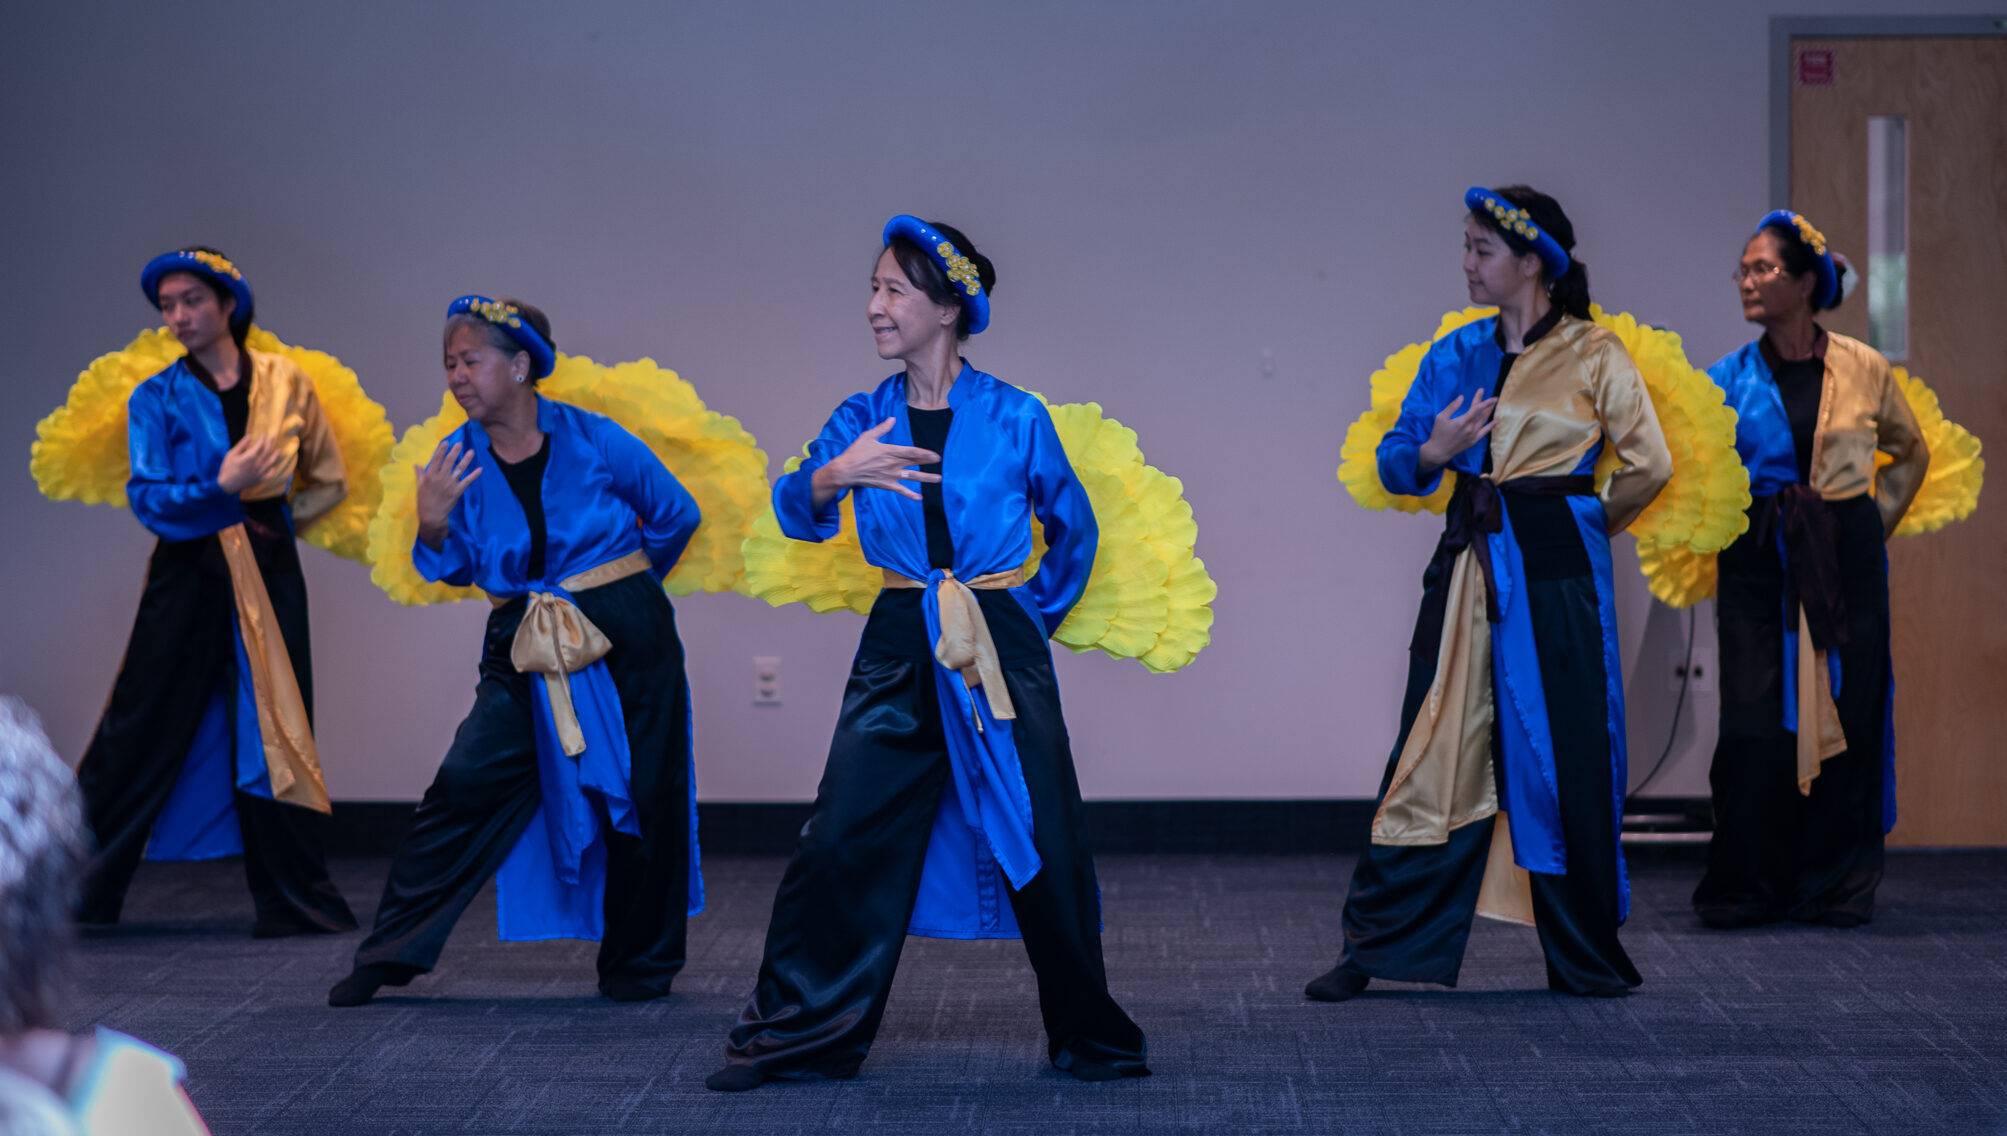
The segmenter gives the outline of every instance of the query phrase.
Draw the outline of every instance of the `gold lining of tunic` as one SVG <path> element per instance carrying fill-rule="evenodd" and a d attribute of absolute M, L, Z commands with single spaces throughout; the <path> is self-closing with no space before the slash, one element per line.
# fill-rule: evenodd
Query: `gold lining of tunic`
<path fill-rule="evenodd" d="M 289 495 L 295 530 L 302 533 L 333 510 L 348 494 L 346 473 L 335 438 L 308 376 L 292 360 L 280 355 L 244 349 L 252 362 L 253 384 L 249 393 L 245 437 L 268 436 L 275 440 L 284 460 L 272 477 L 240 494 L 247 501 L 272 499 Z"/>

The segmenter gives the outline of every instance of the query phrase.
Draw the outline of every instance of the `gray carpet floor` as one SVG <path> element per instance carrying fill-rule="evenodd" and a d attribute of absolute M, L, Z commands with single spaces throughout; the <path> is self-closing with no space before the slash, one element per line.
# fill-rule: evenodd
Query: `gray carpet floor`
<path fill-rule="evenodd" d="M 1663 858 L 1634 864 L 1635 911 L 1623 937 L 1647 984 L 1625 1001 L 1578 1000 L 1549 993 L 1532 931 L 1478 920 L 1459 990 L 1386 985 L 1342 1006 L 1306 1003 L 1301 986 L 1332 963 L 1349 857 L 1107 856 L 1100 861 L 1111 989 L 1148 1034 L 1154 1078 L 1082 1085 L 1045 1067 L 1033 979 L 1018 944 L 910 940 L 880 1038 L 860 1078 L 724 1095 L 701 1088 L 752 980 L 781 860 L 716 858 L 706 865 L 711 909 L 692 923 L 690 964 L 668 1000 L 619 1006 L 594 994 L 591 943 L 497 944 L 492 899 L 476 901 L 436 972 L 364 1009 L 328 1009 L 324 992 L 346 969 L 357 935 L 256 943 L 238 861 L 143 866 L 121 927 L 82 942 L 86 993 L 73 1025 L 103 1023 L 157 1043 L 187 1061 L 191 1094 L 217 1133 L 1040 1133 L 1686 1133 L 2007 1132 L 2007 852 L 1892 854 L 1876 923 L 1846 931 L 1788 925 L 1730 934 L 1703 930 L 1686 906 L 1699 866 Z M 365 921 L 374 907 L 385 861 L 336 861 L 335 877 Z"/>

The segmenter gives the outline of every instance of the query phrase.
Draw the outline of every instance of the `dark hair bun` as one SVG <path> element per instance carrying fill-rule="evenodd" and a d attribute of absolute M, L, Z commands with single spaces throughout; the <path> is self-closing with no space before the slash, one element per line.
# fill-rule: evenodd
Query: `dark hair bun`
<path fill-rule="evenodd" d="M 539 308 L 527 302 L 517 299 L 502 297 L 501 302 L 515 307 L 519 313 L 551 348 L 554 353 L 557 347 L 547 315 Z"/>

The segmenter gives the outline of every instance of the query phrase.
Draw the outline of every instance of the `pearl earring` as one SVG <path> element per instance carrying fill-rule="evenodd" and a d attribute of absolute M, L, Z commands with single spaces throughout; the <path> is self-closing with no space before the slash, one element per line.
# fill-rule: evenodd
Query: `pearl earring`
<path fill-rule="evenodd" d="M 524 383 L 527 376 L 524 374 L 518 374 L 514 376 L 514 381 L 519 384 Z"/>

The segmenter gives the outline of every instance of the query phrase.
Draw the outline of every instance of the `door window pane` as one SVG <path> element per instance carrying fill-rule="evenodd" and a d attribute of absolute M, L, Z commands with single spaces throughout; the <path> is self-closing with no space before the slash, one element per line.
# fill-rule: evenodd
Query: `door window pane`
<path fill-rule="evenodd" d="M 1868 254 L 1866 272 L 1870 344 L 1893 362 L 1907 359 L 1907 159 L 1906 118 L 1899 116 L 1869 117 L 1868 123 Z"/>

